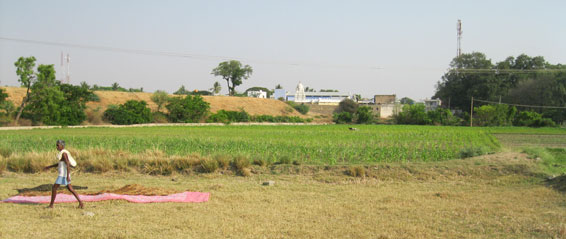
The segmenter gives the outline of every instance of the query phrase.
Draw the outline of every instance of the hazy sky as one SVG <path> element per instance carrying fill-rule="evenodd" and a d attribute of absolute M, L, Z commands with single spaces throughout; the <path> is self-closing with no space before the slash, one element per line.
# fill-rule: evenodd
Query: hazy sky
<path fill-rule="evenodd" d="M 299 81 L 315 89 L 336 89 L 369 97 L 378 94 L 397 94 L 398 98 L 407 96 L 417 100 L 431 97 L 438 82 L 456 53 L 456 21 L 461 18 L 463 25 L 462 51 L 467 52 L 478 51 L 486 54 L 494 62 L 523 53 L 532 56 L 542 55 L 551 63 L 566 63 L 566 1 L 370 1 L 288 0 L 228 1 L 54 1 L 0 0 L 0 38 L 9 38 L 128 50 L 144 50 L 151 54 L 134 54 L 125 52 L 0 40 L 0 85 L 19 86 L 13 63 L 21 56 L 35 56 L 40 64 L 54 64 L 59 75 L 61 51 L 71 56 L 71 84 L 83 82 L 107 86 L 115 82 L 126 88 L 142 88 L 146 91 L 163 90 L 173 92 L 183 85 L 188 89 L 208 89 L 218 80 L 226 93 L 226 81 L 209 73 L 223 60 L 237 59 L 253 67 L 253 76 L 235 89 L 242 91 L 253 86 L 261 86 L 273 89 L 277 83 L 292 93 Z M 155 54 L 160 52 L 172 53 L 173 57 Z"/>

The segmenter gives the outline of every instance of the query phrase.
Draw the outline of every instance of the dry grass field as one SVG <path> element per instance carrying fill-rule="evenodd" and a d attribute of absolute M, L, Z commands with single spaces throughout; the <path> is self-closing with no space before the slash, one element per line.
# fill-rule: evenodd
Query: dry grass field
<path fill-rule="evenodd" d="M 76 204 L 57 204 L 54 210 L 45 209 L 46 205 L 0 204 L 0 237 L 5 238 L 241 238 L 566 238 L 566 197 L 564 193 L 549 186 L 537 172 L 536 163 L 523 154 L 509 152 L 462 160 L 454 160 L 442 162 L 379 164 L 365 167 L 368 177 L 346 176 L 347 166 L 274 166 L 270 168 L 254 166 L 257 173 L 249 177 L 240 177 L 221 173 L 189 175 L 152 176 L 136 173 L 108 173 L 102 174 L 80 173 L 74 175 L 74 185 L 90 187 L 87 191 L 99 191 L 116 189 L 130 183 L 176 191 L 185 190 L 211 192 L 210 202 L 201 203 L 170 203 L 138 204 L 121 201 L 88 202 L 84 210 L 76 209 Z M 16 189 L 28 188 L 52 182 L 57 173 L 22 174 L 6 172 L 0 179 L 0 199 L 17 194 Z M 268 180 L 276 181 L 274 186 L 262 186 L 261 183 Z"/>
<path fill-rule="evenodd" d="M 268 99 L 263 99 L 244 97 L 214 96 L 202 96 L 211 106 L 211 112 L 216 112 L 221 109 L 225 110 L 238 111 L 242 109 L 252 115 L 292 116 L 298 116 L 302 117 L 304 116 L 280 100 Z M 103 112 L 110 104 L 122 104 L 129 100 L 143 100 L 148 103 L 148 107 L 156 112 L 157 106 L 150 98 L 153 93 L 139 92 L 98 91 L 93 92 L 100 98 L 100 102 L 88 102 L 86 106 L 92 110 L 98 108 Z M 8 100 L 12 101 L 15 105 L 19 106 L 22 100 L 25 95 L 26 89 L 18 87 L 3 87 L 9 95 Z"/>

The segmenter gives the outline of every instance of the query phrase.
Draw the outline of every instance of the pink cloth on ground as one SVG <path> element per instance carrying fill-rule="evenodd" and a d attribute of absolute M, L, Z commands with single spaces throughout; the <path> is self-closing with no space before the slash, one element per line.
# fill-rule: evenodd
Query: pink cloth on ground
<path fill-rule="evenodd" d="M 90 202 L 108 200 L 125 200 L 136 203 L 147 203 L 170 202 L 205 202 L 209 200 L 210 193 L 192 192 L 184 192 L 182 193 L 174 194 L 163 196 L 126 195 L 109 193 L 105 193 L 97 195 L 79 195 L 80 199 L 85 202 Z M 0 202 L 9 203 L 50 203 L 51 196 L 13 196 Z M 76 198 L 72 195 L 64 194 L 58 194 L 54 203 L 66 203 L 77 202 Z"/>

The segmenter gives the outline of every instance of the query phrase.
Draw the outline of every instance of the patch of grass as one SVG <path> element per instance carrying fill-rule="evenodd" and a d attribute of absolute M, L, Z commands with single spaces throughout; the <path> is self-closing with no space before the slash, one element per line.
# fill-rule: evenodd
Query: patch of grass
<path fill-rule="evenodd" d="M 251 164 L 250 165 L 250 160 L 245 156 L 240 155 L 233 158 L 232 165 L 238 175 L 243 176 L 249 176 L 251 175 L 251 171 L 249 168 Z"/>
<path fill-rule="evenodd" d="M 466 158 L 474 157 L 484 155 L 490 153 L 489 149 L 488 149 L 485 147 L 469 147 L 462 149 L 459 153 L 459 157 L 463 159 Z"/>
<path fill-rule="evenodd" d="M 291 164 L 292 162 L 292 158 L 287 155 L 281 155 L 281 157 L 280 155 L 277 163 L 280 164 Z"/>
<path fill-rule="evenodd" d="M 566 149 L 560 148 L 543 148 L 537 147 L 535 148 L 524 148 L 523 151 L 524 153 L 528 154 L 531 159 L 535 159 L 538 164 L 544 173 L 552 175 L 558 175 L 566 173 Z"/>
<path fill-rule="evenodd" d="M 366 175 L 366 171 L 364 167 L 362 166 L 352 166 L 348 168 L 347 173 L 349 176 L 356 177 L 365 177 Z"/>
<path fill-rule="evenodd" d="M 225 170 L 229 168 L 230 166 L 230 157 L 226 155 L 214 155 L 213 158 L 215 160 L 218 162 L 219 168 L 222 168 L 220 169 Z"/>
<path fill-rule="evenodd" d="M 259 159 L 257 158 L 253 160 L 253 164 L 256 165 L 261 166 L 259 167 L 264 167 L 268 165 L 268 164 L 267 160 L 263 159 Z"/>
<path fill-rule="evenodd" d="M 11 150 L 13 149 L 7 148 L 2 147 L 1 149 L 0 147 L 0 154 L 3 158 L 7 158 L 11 156 L 13 151 Z"/>
<path fill-rule="evenodd" d="M 219 164 L 217 160 L 211 159 L 207 159 L 202 161 L 200 166 L 201 166 L 202 171 L 206 173 L 212 173 L 216 171 L 219 167 Z"/>

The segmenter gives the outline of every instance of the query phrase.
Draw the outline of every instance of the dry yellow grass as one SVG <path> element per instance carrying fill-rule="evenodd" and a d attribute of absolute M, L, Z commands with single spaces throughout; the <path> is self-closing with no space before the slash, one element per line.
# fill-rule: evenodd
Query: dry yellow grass
<path fill-rule="evenodd" d="M 223 110 L 238 111 L 242 109 L 252 115 L 292 116 L 303 116 L 285 103 L 278 100 L 270 99 L 262 99 L 246 97 L 214 96 L 203 96 L 204 100 L 210 103 L 212 113 L 217 112 L 219 110 Z M 88 102 L 87 107 L 91 109 L 99 108 L 103 111 L 111 104 L 117 105 L 122 104 L 129 100 L 143 100 L 147 102 L 149 107 L 155 112 L 158 106 L 150 100 L 152 93 L 138 92 L 97 91 L 94 93 L 100 98 L 100 102 Z M 3 87 L 9 95 L 8 100 L 12 101 L 15 105 L 19 105 L 25 95 L 26 88 L 12 87 Z"/>
<path fill-rule="evenodd" d="M 527 172 L 534 164 L 518 154 L 506 153 L 471 159 L 429 163 L 376 165 L 386 176 L 373 175 L 363 178 L 350 177 L 332 170 L 290 169 L 296 175 L 279 172 L 255 174 L 250 177 L 240 177 L 215 174 L 152 176 L 135 173 L 114 172 L 102 174 L 75 173 L 73 177 L 75 185 L 88 186 L 93 192 L 119 188 L 129 184 L 175 191 L 199 191 L 211 193 L 210 202 L 193 204 L 177 203 L 138 204 L 121 201 L 88 202 L 84 210 L 76 209 L 77 204 L 57 204 L 54 210 L 47 210 L 44 205 L 0 204 L 0 237 L 5 238 L 157 238 L 390 238 L 566 238 L 566 195 L 545 185 L 540 178 Z M 50 183 L 56 178 L 56 172 L 35 174 L 5 173 L 0 179 L 0 199 L 17 194 L 16 189 Z M 275 180 L 275 186 L 262 186 L 262 181 Z M 64 233 L 56 229 L 69 224 Z M 85 213 L 92 212 L 94 217 Z"/>

